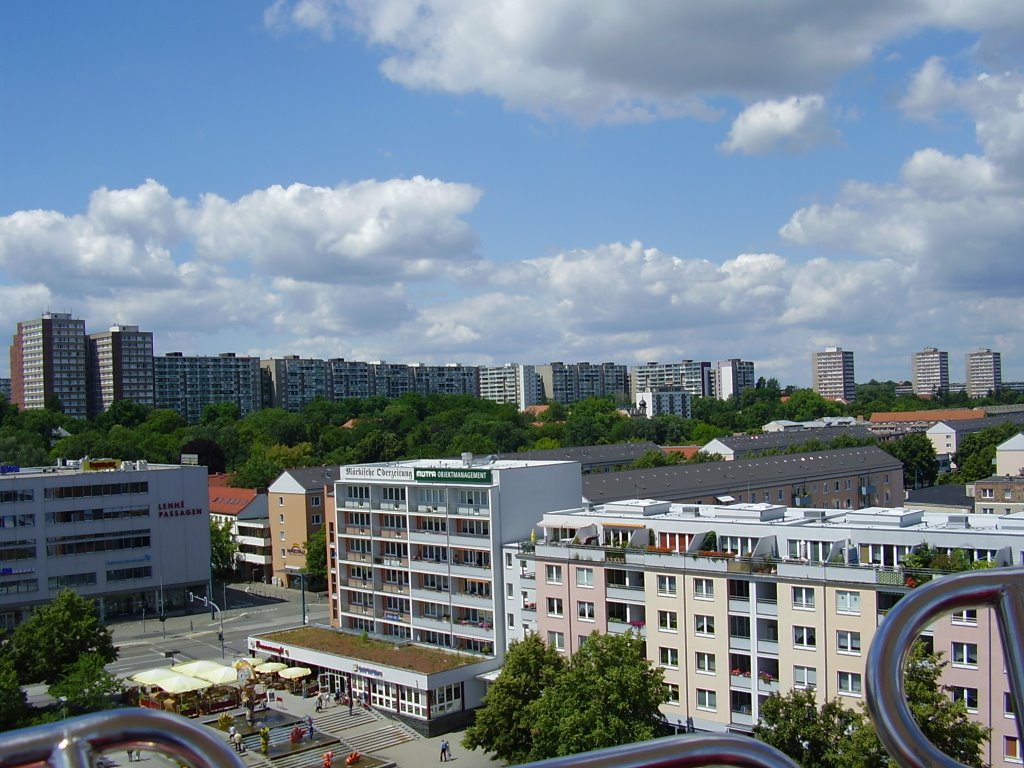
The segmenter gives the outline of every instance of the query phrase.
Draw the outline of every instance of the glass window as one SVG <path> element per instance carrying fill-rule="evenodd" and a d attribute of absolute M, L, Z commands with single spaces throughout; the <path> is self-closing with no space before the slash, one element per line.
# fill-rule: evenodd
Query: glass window
<path fill-rule="evenodd" d="M 977 644 L 971 643 L 953 642 L 951 649 L 951 661 L 953 666 L 966 667 L 977 667 L 978 663 L 978 655 Z"/>
<path fill-rule="evenodd" d="M 716 671 L 716 658 L 714 654 L 702 652 L 696 652 L 695 661 L 696 671 L 705 674 L 714 674 Z"/>
<path fill-rule="evenodd" d="M 717 695 L 716 691 L 707 689 L 697 689 L 696 694 L 696 702 L 697 709 L 707 711 L 716 711 L 717 707 Z"/>
<path fill-rule="evenodd" d="M 565 646 L 564 633 L 562 632 L 549 631 L 547 636 L 548 638 L 548 644 L 557 651 L 564 652 Z"/>
<path fill-rule="evenodd" d="M 549 597 L 547 599 L 547 612 L 549 616 L 563 616 L 563 602 L 561 598 Z"/>
<path fill-rule="evenodd" d="M 792 597 L 793 607 L 796 609 L 813 610 L 815 606 L 815 602 L 814 587 L 792 587 Z"/>
<path fill-rule="evenodd" d="M 841 653 L 854 654 L 859 655 L 861 652 L 861 638 L 859 632 L 840 630 L 837 633 L 837 650 Z"/>
<path fill-rule="evenodd" d="M 856 614 L 860 613 L 860 591 L 837 590 L 836 597 L 837 611 L 841 613 Z"/>
<path fill-rule="evenodd" d="M 714 598 L 714 583 L 712 579 L 702 578 L 694 578 L 694 596 L 696 599 L 709 600 Z"/>
<path fill-rule="evenodd" d="M 578 617 L 582 620 L 593 621 L 595 618 L 595 604 L 592 602 L 579 601 L 578 604 Z"/>
<path fill-rule="evenodd" d="M 677 593 L 677 580 L 675 576 L 659 574 L 657 577 L 657 584 L 658 594 L 662 596 L 675 596 Z"/>
<path fill-rule="evenodd" d="M 961 609 L 952 613 L 952 624 L 970 626 L 977 626 L 978 622 L 978 616 L 977 609 Z"/>
<path fill-rule="evenodd" d="M 816 688 L 816 668 L 805 666 L 794 666 L 794 688 Z"/>
<path fill-rule="evenodd" d="M 838 689 L 841 694 L 847 695 L 860 696 L 862 689 L 862 677 L 860 673 L 839 671 L 838 676 Z"/>
<path fill-rule="evenodd" d="M 1021 757 L 1018 737 L 1012 736 L 1004 736 L 1004 758 L 1010 762 L 1021 762 Z"/>
<path fill-rule="evenodd" d="M 659 650 L 660 662 L 661 666 L 666 667 L 678 668 L 678 649 L 669 647 L 660 647 Z"/>
<path fill-rule="evenodd" d="M 592 568 L 576 568 L 576 580 L 577 586 L 586 587 L 593 587 L 594 581 L 594 573 Z"/>
<path fill-rule="evenodd" d="M 816 647 L 815 629 L 813 627 L 799 626 L 793 626 L 794 647 L 798 648 L 807 649 Z"/>
<path fill-rule="evenodd" d="M 709 615 L 695 615 L 695 634 L 703 636 L 713 636 L 715 633 L 715 626 L 714 617 Z"/>
<path fill-rule="evenodd" d="M 562 584 L 562 571 L 561 566 L 555 565 L 547 565 L 545 569 L 547 583 L 556 584 Z"/>
<path fill-rule="evenodd" d="M 680 689 L 678 684 L 669 683 L 665 683 L 667 702 L 678 704 L 680 700 Z"/>
<path fill-rule="evenodd" d="M 950 691 L 953 701 L 963 701 L 968 711 L 977 712 L 978 708 L 979 692 L 978 688 L 958 686 L 951 686 Z"/>
<path fill-rule="evenodd" d="M 659 630 L 676 631 L 677 629 L 677 624 L 678 620 L 676 611 L 658 611 L 659 625 Z"/>

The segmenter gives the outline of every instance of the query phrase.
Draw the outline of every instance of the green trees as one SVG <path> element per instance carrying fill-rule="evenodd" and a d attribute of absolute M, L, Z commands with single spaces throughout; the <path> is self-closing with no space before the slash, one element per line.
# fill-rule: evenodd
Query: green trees
<path fill-rule="evenodd" d="M 844 707 L 839 701 L 834 699 L 818 707 L 814 691 L 805 689 L 793 689 L 785 695 L 773 694 L 760 707 L 760 718 L 753 731 L 755 737 L 789 755 L 804 768 L 836 768 L 847 765 L 847 758 L 842 751 L 849 730 L 864 727 L 864 718 L 861 713 Z"/>
<path fill-rule="evenodd" d="M 235 557 L 238 547 L 231 534 L 231 524 L 227 522 L 221 523 L 210 521 L 211 569 L 215 578 L 220 579 L 226 579 L 235 569 Z"/>
<path fill-rule="evenodd" d="M 322 584 L 326 582 L 327 576 L 327 554 L 326 527 L 322 526 L 312 533 L 309 539 L 305 544 L 306 552 L 306 574 L 313 584 Z"/>
<path fill-rule="evenodd" d="M 996 446 L 1021 431 L 1021 425 L 1007 422 L 966 435 L 959 445 L 959 449 L 953 459 L 957 469 L 941 478 L 941 482 L 961 484 L 989 477 L 994 473 L 992 460 L 995 458 Z"/>
<path fill-rule="evenodd" d="M 902 462 L 903 466 L 904 483 L 907 486 L 916 488 L 933 485 L 938 474 L 938 463 L 934 448 L 929 438 L 923 433 L 912 433 L 902 438 L 878 444 L 880 448 Z"/>
<path fill-rule="evenodd" d="M 122 692 L 123 686 L 117 676 L 107 672 L 104 667 L 107 662 L 97 653 L 87 653 L 78 658 L 62 679 L 50 686 L 49 693 L 55 698 L 65 698 L 70 713 L 82 713 L 111 708 L 117 705 L 116 696 Z"/>
<path fill-rule="evenodd" d="M 761 706 L 760 719 L 754 730 L 755 737 L 779 749 L 805 768 L 897 768 L 878 740 L 876 726 L 871 722 L 866 709 L 848 710 L 836 699 L 818 707 L 812 691 L 794 690 L 784 696 L 774 694 Z M 985 765 L 982 750 L 988 738 L 988 730 L 969 718 L 964 701 L 952 701 L 948 688 L 939 683 L 945 664 L 941 654 L 929 652 L 923 643 L 915 643 L 904 670 L 905 691 L 912 715 L 928 740 L 948 755 L 966 765 L 981 768 Z"/>
<path fill-rule="evenodd" d="M 604 635 L 594 632 L 566 664 L 558 654 L 533 635 L 511 647 L 499 679 L 491 687 L 473 726 L 467 729 L 463 744 L 468 748 L 479 747 L 508 762 L 515 764 L 650 739 L 656 734 L 659 706 L 666 698 L 661 669 L 653 668 L 645 655 L 643 640 L 631 633 Z"/>
<path fill-rule="evenodd" d="M 15 629 L 13 633 L 0 649 L 0 659 L 11 663 L 17 671 L 18 679 L 22 684 L 45 682 L 52 685 L 62 679 L 73 670 L 80 656 L 94 653 L 106 664 L 117 659 L 117 650 L 113 644 L 110 630 L 101 623 L 95 604 L 69 589 L 64 589 L 49 603 L 36 609 L 30 618 Z"/>
<path fill-rule="evenodd" d="M 493 758 L 512 764 L 526 763 L 532 759 L 535 722 L 529 705 L 541 698 L 547 688 L 563 670 L 565 662 L 561 655 L 542 641 L 533 633 L 521 641 L 514 641 L 509 647 L 501 673 L 486 694 L 483 707 L 477 711 L 474 723 L 467 729 L 462 743 L 468 749 L 480 748 L 492 753 Z"/>
<path fill-rule="evenodd" d="M 9 659 L 0 657 L 0 732 L 20 727 L 24 724 L 29 712 L 26 695 L 20 686 L 17 670 L 14 665 Z"/>

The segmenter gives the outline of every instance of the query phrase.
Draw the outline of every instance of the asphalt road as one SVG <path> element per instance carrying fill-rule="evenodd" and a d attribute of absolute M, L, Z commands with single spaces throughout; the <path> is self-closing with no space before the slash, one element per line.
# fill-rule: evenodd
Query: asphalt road
<path fill-rule="evenodd" d="M 106 667 L 109 672 L 125 678 L 143 670 L 171 664 L 167 654 L 173 653 L 175 663 L 203 659 L 229 662 L 248 655 L 246 641 L 249 635 L 301 625 L 301 596 L 298 591 L 261 585 L 237 585 L 227 589 L 227 608 L 221 617 L 211 619 L 210 611 L 199 603 L 191 616 L 170 616 L 162 626 L 159 620 L 152 619 L 112 624 L 114 642 L 119 650 L 119 659 Z M 327 623 L 328 607 L 326 602 L 307 592 L 306 603 L 308 623 Z M 223 619 L 224 649 L 218 638 Z M 217 602 L 223 602 L 224 592 L 218 589 Z"/>

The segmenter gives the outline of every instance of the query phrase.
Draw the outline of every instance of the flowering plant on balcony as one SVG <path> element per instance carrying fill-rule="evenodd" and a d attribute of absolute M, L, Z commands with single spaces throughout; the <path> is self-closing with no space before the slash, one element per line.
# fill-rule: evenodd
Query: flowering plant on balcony
<path fill-rule="evenodd" d="M 734 676 L 750 677 L 751 673 L 750 670 L 745 670 L 738 668 L 731 670 L 731 675 Z"/>
<path fill-rule="evenodd" d="M 759 677 L 760 681 L 766 683 L 770 683 L 774 682 L 774 677 L 770 673 L 766 672 L 760 672 Z"/>
<path fill-rule="evenodd" d="M 639 629 L 643 628 L 645 625 L 645 621 L 635 620 L 637 621 L 629 621 L 630 626 Z"/>

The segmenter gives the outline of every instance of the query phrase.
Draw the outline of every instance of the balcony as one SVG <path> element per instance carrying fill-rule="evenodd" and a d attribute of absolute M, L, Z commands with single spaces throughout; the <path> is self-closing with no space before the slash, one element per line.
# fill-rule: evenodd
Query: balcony
<path fill-rule="evenodd" d="M 492 596 L 484 596 L 478 593 L 462 592 L 453 592 L 451 596 L 451 601 L 453 605 L 472 608 L 492 609 L 493 605 L 493 600 Z"/>
<path fill-rule="evenodd" d="M 748 671 L 744 673 L 733 670 L 730 676 L 730 685 L 733 687 L 740 688 L 746 690 L 750 690 L 752 686 L 752 680 L 750 672 Z"/>
<path fill-rule="evenodd" d="M 778 693 L 780 690 L 778 679 L 769 674 L 761 673 L 758 679 L 758 691 L 762 693 Z"/>
<path fill-rule="evenodd" d="M 776 600 L 758 598 L 756 602 L 756 613 L 760 616 L 778 617 L 778 606 Z"/>
<path fill-rule="evenodd" d="M 385 593 L 407 595 L 410 593 L 410 589 L 408 585 L 389 583 L 385 583 L 380 587 L 380 591 Z"/>
<path fill-rule="evenodd" d="M 490 511 L 488 507 L 470 506 L 457 506 L 455 511 L 456 515 L 462 516 L 481 517 L 490 517 Z"/>
<path fill-rule="evenodd" d="M 413 618 L 413 625 L 414 627 L 447 633 L 451 631 L 452 627 L 451 622 L 446 618 L 442 616 L 424 615 Z"/>
<path fill-rule="evenodd" d="M 346 526 L 343 531 L 343 535 L 358 536 L 369 536 L 370 531 L 368 526 Z"/>
<path fill-rule="evenodd" d="M 622 585 L 609 585 L 606 586 L 606 597 L 615 600 L 634 603 L 643 603 L 645 599 L 644 586 L 638 586 L 633 587 Z"/>
<path fill-rule="evenodd" d="M 484 640 L 493 640 L 494 636 L 493 624 L 489 622 L 470 622 L 462 623 L 459 619 L 452 623 L 451 629 L 454 635 L 475 639 Z"/>
<path fill-rule="evenodd" d="M 398 528 L 382 527 L 377 533 L 378 536 L 383 538 L 400 539 L 405 539 L 408 537 L 407 530 L 403 528 Z"/>
<path fill-rule="evenodd" d="M 364 616 L 374 617 L 374 609 L 372 606 L 366 605 L 353 604 L 342 610 L 344 612 Z"/>
<path fill-rule="evenodd" d="M 537 607 L 536 602 L 529 601 L 522 604 L 522 611 L 527 612 L 536 613 Z"/>
<path fill-rule="evenodd" d="M 374 510 L 393 511 L 406 511 L 406 503 L 403 501 L 380 501 L 373 508 Z"/>

